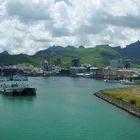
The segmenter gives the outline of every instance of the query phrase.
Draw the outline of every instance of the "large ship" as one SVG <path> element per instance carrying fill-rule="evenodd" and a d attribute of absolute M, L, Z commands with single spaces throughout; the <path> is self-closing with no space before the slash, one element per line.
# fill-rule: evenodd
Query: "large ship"
<path fill-rule="evenodd" d="M 13 83 L 9 82 L 11 83 L 5 82 L 7 83 L 2 83 L 0 86 L 0 93 L 4 94 L 2 95 L 13 96 L 35 96 L 36 94 L 36 88 L 34 88 L 26 84 L 20 83 L 21 84 L 17 83 L 15 83 L 11 82 Z"/>

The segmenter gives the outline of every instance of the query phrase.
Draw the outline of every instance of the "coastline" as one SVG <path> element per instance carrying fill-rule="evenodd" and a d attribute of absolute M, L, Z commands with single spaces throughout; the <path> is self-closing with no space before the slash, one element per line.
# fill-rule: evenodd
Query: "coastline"
<path fill-rule="evenodd" d="M 100 91 L 99 91 L 93 94 L 95 95 L 95 96 L 113 105 L 123 110 L 136 117 L 140 118 L 140 108 L 127 102 L 123 101 L 119 99 L 117 99 L 111 96 L 107 95 L 103 93 L 102 94 L 102 90 Z"/>

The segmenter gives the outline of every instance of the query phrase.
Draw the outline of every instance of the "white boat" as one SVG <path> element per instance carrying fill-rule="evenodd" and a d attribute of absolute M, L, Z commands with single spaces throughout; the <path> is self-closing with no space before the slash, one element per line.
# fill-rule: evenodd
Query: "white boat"
<path fill-rule="evenodd" d="M 122 84 L 129 85 L 136 85 L 138 84 L 133 81 L 130 81 L 126 79 L 122 79 L 124 80 L 120 80 L 121 85 Z"/>
<path fill-rule="evenodd" d="M 81 77 L 88 78 L 92 75 L 89 73 L 77 73 L 76 76 Z"/>
<path fill-rule="evenodd" d="M 119 83 L 121 81 L 117 80 L 105 79 L 104 81 L 108 83 Z"/>
<path fill-rule="evenodd" d="M 17 75 L 13 75 L 12 80 L 15 81 L 28 81 L 28 77 L 27 76 L 23 76 L 18 74 Z"/>

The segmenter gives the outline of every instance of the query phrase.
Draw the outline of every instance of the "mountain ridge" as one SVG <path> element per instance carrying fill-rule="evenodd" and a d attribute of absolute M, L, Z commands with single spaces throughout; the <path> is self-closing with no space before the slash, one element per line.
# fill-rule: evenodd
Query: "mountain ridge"
<path fill-rule="evenodd" d="M 135 42 L 128 45 L 124 48 L 119 47 L 121 46 L 113 47 L 112 47 L 108 45 L 97 45 L 96 47 L 92 48 L 86 48 L 83 46 L 77 48 L 73 46 L 69 45 L 67 47 L 59 46 L 55 46 L 55 45 L 43 50 L 37 52 L 33 55 L 21 54 L 12 55 L 5 51 L 1 53 L 0 54 L 0 64 L 4 63 L 6 65 L 26 64 L 32 64 L 36 66 L 40 66 L 41 59 L 45 58 L 50 59 L 50 63 L 53 64 L 54 64 L 55 60 L 59 58 L 60 59 L 62 60 L 63 66 L 69 66 L 73 57 L 76 57 L 80 59 L 81 63 L 89 63 L 91 64 L 96 63 L 100 66 L 105 66 L 109 65 L 110 61 L 113 59 L 120 59 L 118 58 L 128 59 L 132 60 L 134 63 L 139 64 L 140 62 L 140 58 L 139 54 L 140 50 L 140 42 L 139 40 Z"/>

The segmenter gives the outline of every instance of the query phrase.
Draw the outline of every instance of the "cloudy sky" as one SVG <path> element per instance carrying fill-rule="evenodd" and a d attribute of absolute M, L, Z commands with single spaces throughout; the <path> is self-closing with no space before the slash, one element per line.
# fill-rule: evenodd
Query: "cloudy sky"
<path fill-rule="evenodd" d="M 97 44 L 108 44 L 114 46 L 120 46 L 124 47 L 125 45 L 140 39 L 140 0 L 76 0 L 0 0 L 0 52 L 5 50 L 13 54 L 22 53 L 34 54 L 36 51 L 41 50 L 47 48 L 51 45 L 60 45 L 65 46 L 70 45 L 74 45 L 78 47 L 79 45 L 83 45 L 87 47 L 93 47 Z"/>

